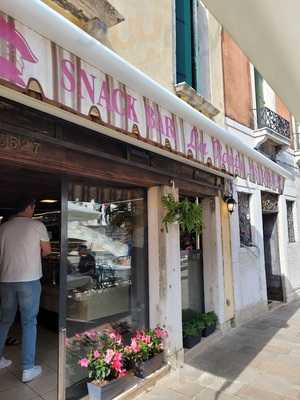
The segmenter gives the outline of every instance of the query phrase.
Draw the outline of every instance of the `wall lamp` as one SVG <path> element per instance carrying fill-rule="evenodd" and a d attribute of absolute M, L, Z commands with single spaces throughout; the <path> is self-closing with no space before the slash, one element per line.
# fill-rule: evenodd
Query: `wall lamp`
<path fill-rule="evenodd" d="M 232 214 L 235 209 L 236 202 L 232 195 L 225 195 L 223 196 L 223 200 L 227 205 L 227 209 L 230 214 Z"/>

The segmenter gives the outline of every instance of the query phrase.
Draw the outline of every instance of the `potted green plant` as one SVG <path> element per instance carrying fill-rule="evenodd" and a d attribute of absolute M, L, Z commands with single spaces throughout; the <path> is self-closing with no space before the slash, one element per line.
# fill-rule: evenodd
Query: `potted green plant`
<path fill-rule="evenodd" d="M 158 327 L 153 330 L 145 331 L 141 330 L 136 332 L 136 333 L 131 340 L 131 344 L 124 347 L 124 355 L 126 364 L 133 367 L 135 375 L 140 378 L 144 378 L 161 368 L 164 363 L 163 350 L 163 339 L 167 337 L 167 331 L 159 327 Z"/>
<path fill-rule="evenodd" d="M 171 193 L 162 197 L 162 203 L 165 209 L 166 209 L 166 213 L 162 221 L 167 233 L 169 225 L 178 222 L 183 232 L 193 233 L 200 234 L 202 230 L 203 223 L 202 212 L 202 208 L 201 204 L 191 201 L 187 198 L 177 201 Z"/>
<path fill-rule="evenodd" d="M 199 317 L 197 317 L 187 322 L 183 323 L 183 344 L 185 348 L 191 348 L 193 347 L 201 341 L 202 336 L 202 332 L 204 328 L 204 324 Z"/>
<path fill-rule="evenodd" d="M 215 331 L 218 320 L 218 318 L 214 311 L 210 311 L 212 312 L 208 312 L 201 315 L 201 318 L 203 322 L 205 327 L 202 333 L 203 337 L 206 337 L 210 335 Z"/>

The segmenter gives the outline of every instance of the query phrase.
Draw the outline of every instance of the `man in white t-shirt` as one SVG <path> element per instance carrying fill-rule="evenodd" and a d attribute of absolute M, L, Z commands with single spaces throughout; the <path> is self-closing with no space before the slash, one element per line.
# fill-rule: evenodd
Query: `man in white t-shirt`
<path fill-rule="evenodd" d="M 40 279 L 42 276 L 42 269 L 41 256 L 46 256 L 51 253 L 51 248 L 47 231 L 45 226 L 39 221 L 32 219 L 35 207 L 35 201 L 30 198 L 22 198 L 17 203 L 16 212 L 15 216 L 0 226 L 0 296 L 1 308 L 0 331 L 0 368 L 4 368 L 10 365 L 11 361 L 4 358 L 3 354 L 5 343 L 9 329 L 14 321 L 17 309 L 19 308 L 21 316 L 22 336 L 22 366 L 23 370 L 22 381 L 28 382 L 40 375 L 42 371 L 41 367 L 35 364 L 36 337 L 37 335 L 37 316 L 39 308 L 41 289 Z"/>

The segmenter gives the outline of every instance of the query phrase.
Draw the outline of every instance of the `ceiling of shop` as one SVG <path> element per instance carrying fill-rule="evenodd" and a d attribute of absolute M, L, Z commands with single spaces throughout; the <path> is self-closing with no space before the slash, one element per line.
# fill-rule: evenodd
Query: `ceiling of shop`
<path fill-rule="evenodd" d="M 46 174 L 41 172 L 28 170 L 21 167 L 14 167 L 0 163 L 0 168 L 1 172 L 0 177 L 0 210 L 11 208 L 16 198 L 25 194 L 27 194 L 38 200 L 47 198 L 60 200 L 60 187 L 59 178 L 54 175 Z M 38 208 L 40 211 L 49 209 L 49 205 L 45 205 L 38 203 Z"/>

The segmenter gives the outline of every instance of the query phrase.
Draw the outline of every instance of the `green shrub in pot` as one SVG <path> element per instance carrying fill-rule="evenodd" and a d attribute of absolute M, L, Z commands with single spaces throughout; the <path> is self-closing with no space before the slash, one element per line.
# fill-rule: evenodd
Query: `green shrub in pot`
<path fill-rule="evenodd" d="M 204 325 L 203 336 L 206 337 L 213 333 L 215 331 L 218 320 L 218 318 L 214 311 L 210 311 L 212 312 L 205 313 L 201 315 L 201 320 L 203 321 Z"/>
<path fill-rule="evenodd" d="M 183 341 L 184 347 L 189 348 L 193 347 L 194 346 L 201 341 L 202 334 L 203 328 L 204 330 L 204 325 L 200 318 L 199 317 L 184 323 L 183 326 Z"/>

